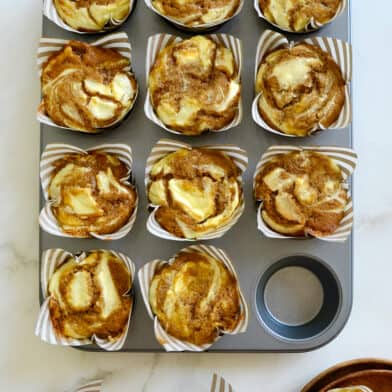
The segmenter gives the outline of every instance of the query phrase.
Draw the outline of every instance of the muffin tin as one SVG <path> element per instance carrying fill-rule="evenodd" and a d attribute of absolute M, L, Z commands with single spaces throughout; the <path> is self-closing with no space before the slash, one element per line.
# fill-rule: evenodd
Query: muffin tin
<path fill-rule="evenodd" d="M 240 124 L 227 132 L 207 134 L 195 137 L 171 135 L 146 118 L 142 107 L 146 95 L 145 61 L 148 38 L 157 33 L 166 33 L 186 37 L 191 35 L 179 30 L 149 9 L 143 2 L 138 2 L 131 16 L 118 30 L 128 34 L 132 47 L 132 65 L 139 84 L 139 96 L 131 113 L 116 129 L 104 131 L 100 134 L 86 135 L 41 124 L 41 151 L 50 143 L 64 143 L 86 148 L 106 143 L 126 143 L 133 148 L 133 175 L 140 195 L 144 195 L 143 183 L 146 161 L 152 147 L 159 139 L 168 138 L 196 145 L 219 144 L 234 144 L 248 151 L 249 165 L 244 177 L 245 212 L 234 227 L 221 238 L 202 242 L 221 248 L 229 254 L 238 273 L 242 291 L 250 310 L 248 327 L 245 333 L 223 337 L 207 350 L 211 352 L 266 352 L 273 351 L 290 352 L 311 350 L 326 344 L 336 336 L 344 326 L 349 316 L 352 303 L 352 236 L 345 243 L 330 243 L 315 239 L 297 240 L 271 239 L 264 236 L 257 229 L 256 213 L 257 207 L 252 195 L 252 184 L 253 174 L 259 157 L 269 146 L 279 144 L 306 145 L 330 145 L 352 147 L 352 132 L 351 125 L 341 131 L 320 132 L 312 137 L 287 139 L 263 130 L 252 120 L 251 109 L 254 92 L 254 67 L 257 44 L 262 33 L 272 26 L 259 18 L 251 2 L 246 2 L 240 14 L 213 32 L 233 35 L 241 40 L 243 45 L 242 86 L 243 118 Z M 146 197 L 140 196 L 137 217 L 132 231 L 126 237 L 113 241 L 101 241 L 97 239 L 81 239 L 57 237 L 40 230 L 40 252 L 52 248 L 63 248 L 70 252 L 104 248 L 116 250 L 125 254 L 133 260 L 137 271 L 147 262 L 156 258 L 167 259 L 184 247 L 184 243 L 162 239 L 154 236 L 147 231 L 146 224 L 149 215 Z M 135 303 L 130 328 L 122 351 L 163 352 L 164 348 L 156 341 L 153 324 L 145 308 L 138 283 L 135 282 Z M 279 307 L 285 300 L 273 293 L 277 288 L 279 293 L 289 292 L 290 286 L 304 289 L 301 278 L 295 279 L 299 271 L 306 274 L 312 292 L 317 292 L 318 301 L 308 310 L 306 300 L 304 308 L 292 301 L 289 309 Z M 349 6 L 343 14 L 317 32 L 304 35 L 285 34 L 289 40 L 301 40 L 307 37 L 319 35 L 350 41 L 350 27 Z M 99 35 L 78 35 L 62 29 L 45 17 L 43 23 L 43 37 L 75 39 L 92 43 Z M 274 274 L 280 271 L 290 277 L 292 286 L 288 285 L 284 277 Z M 97 346 L 90 345 L 79 348 L 84 350 L 99 351 Z M 41 193 L 40 208 L 45 204 Z M 299 308 L 297 314 L 289 313 Z M 44 299 L 40 291 L 41 304 Z"/>

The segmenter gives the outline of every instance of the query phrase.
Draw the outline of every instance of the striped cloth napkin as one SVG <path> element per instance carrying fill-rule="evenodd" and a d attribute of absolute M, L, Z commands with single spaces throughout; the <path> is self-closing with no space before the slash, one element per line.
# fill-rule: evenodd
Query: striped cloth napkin
<path fill-rule="evenodd" d="M 215 372 L 213 375 L 211 387 L 210 392 L 234 392 L 233 388 L 224 378 L 219 376 Z M 95 380 L 87 383 L 77 388 L 72 392 L 101 392 L 103 383 L 103 380 Z"/>
<path fill-rule="evenodd" d="M 224 378 L 219 376 L 215 373 L 213 375 L 211 387 L 210 392 L 234 392 L 233 388 L 232 387 Z"/>
<path fill-rule="evenodd" d="M 101 379 L 97 380 L 91 381 L 79 387 L 72 392 L 101 392 L 101 389 L 103 384 L 103 380 Z"/>

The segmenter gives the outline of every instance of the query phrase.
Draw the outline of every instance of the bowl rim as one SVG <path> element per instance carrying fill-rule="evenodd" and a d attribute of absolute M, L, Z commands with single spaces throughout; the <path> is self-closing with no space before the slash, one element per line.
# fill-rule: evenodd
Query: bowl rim
<path fill-rule="evenodd" d="M 328 378 L 336 377 L 342 377 L 351 373 L 357 372 L 361 370 L 392 370 L 392 360 L 385 359 L 381 358 L 369 357 L 354 359 L 338 363 L 328 368 L 316 376 L 311 380 L 302 388 L 300 392 L 317 392 L 321 388 L 331 383 L 328 382 Z M 359 368 L 357 371 L 351 369 Z"/>

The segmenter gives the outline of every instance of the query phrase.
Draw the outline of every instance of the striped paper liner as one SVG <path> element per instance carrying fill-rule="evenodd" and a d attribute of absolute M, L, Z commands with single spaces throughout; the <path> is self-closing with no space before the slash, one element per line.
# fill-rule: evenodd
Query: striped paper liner
<path fill-rule="evenodd" d="M 132 60 L 131 53 L 132 51 L 128 36 L 125 32 L 111 33 L 91 43 L 89 45 L 113 49 L 130 61 L 130 65 L 123 68 L 127 72 L 133 75 L 132 66 L 131 68 Z M 40 41 L 36 56 L 39 77 L 41 77 L 43 67 L 49 58 L 51 56 L 62 49 L 70 40 L 42 37 Z M 133 101 L 131 105 L 124 115 L 113 123 L 103 128 L 95 129 L 97 130 L 87 132 L 83 130 L 58 125 L 45 113 L 43 101 L 40 104 L 37 110 L 37 119 L 39 122 L 53 127 L 86 133 L 96 133 L 112 127 L 122 121 L 132 109 L 136 101 L 138 94 L 138 83 L 137 86 L 137 90 Z"/>
<path fill-rule="evenodd" d="M 176 43 L 180 42 L 184 39 L 180 37 L 164 33 L 160 33 L 149 37 L 147 45 L 146 60 L 146 80 L 148 86 L 149 74 L 151 69 L 155 62 L 159 52 L 167 46 Z M 241 80 L 242 58 L 242 44 L 240 40 L 230 35 L 224 34 L 207 34 L 203 36 L 210 38 L 218 44 L 222 45 L 231 50 L 233 54 L 235 63 L 238 70 L 236 80 L 240 82 Z M 171 133 L 185 136 L 189 136 L 181 132 L 176 131 L 166 126 L 159 118 L 156 114 L 150 102 L 150 91 L 148 87 L 144 105 L 144 109 L 146 117 L 160 127 Z M 237 126 L 241 122 L 243 113 L 242 102 L 242 97 L 240 96 L 237 115 L 236 116 L 231 123 L 222 128 L 215 130 L 211 130 L 211 132 L 222 132 Z"/>
<path fill-rule="evenodd" d="M 234 390 L 232 387 L 223 377 L 219 376 L 215 373 L 213 375 L 211 387 L 210 392 L 234 392 Z"/>
<path fill-rule="evenodd" d="M 234 392 L 234 390 L 230 384 L 222 377 L 214 373 L 212 379 L 211 385 L 210 392 Z M 91 381 L 73 390 L 73 392 L 101 392 L 103 384 L 103 380 L 97 380 Z M 357 387 L 359 391 L 368 392 L 372 392 L 365 387 Z M 334 390 L 330 392 L 334 392 Z"/>
<path fill-rule="evenodd" d="M 55 169 L 52 163 L 58 160 L 69 154 L 86 154 L 92 151 L 103 151 L 113 155 L 123 162 L 127 166 L 128 170 L 126 176 L 119 181 L 123 184 L 133 186 L 136 192 L 137 199 L 136 200 L 135 208 L 127 223 L 115 232 L 108 234 L 98 234 L 91 232 L 89 236 L 103 240 L 114 240 L 122 238 L 129 233 L 133 226 L 137 216 L 138 200 L 137 190 L 133 183 L 129 182 L 129 178 L 132 177 L 132 152 L 131 147 L 125 144 L 103 144 L 84 150 L 75 146 L 64 144 L 48 144 L 45 148 L 42 154 L 40 164 L 40 177 L 43 194 L 46 202 L 40 213 L 39 219 L 39 223 L 42 229 L 50 234 L 62 237 L 81 238 L 86 238 L 73 236 L 64 232 L 59 225 L 52 211 L 52 205 L 54 201 L 49 198 L 48 190 L 52 175 Z"/>
<path fill-rule="evenodd" d="M 103 380 L 101 379 L 98 380 L 90 381 L 83 385 L 73 390 L 73 392 L 102 392 Z"/>
<path fill-rule="evenodd" d="M 183 23 L 179 21 L 172 17 L 166 15 L 162 13 L 154 7 L 151 0 L 144 0 L 146 6 L 150 9 L 155 13 L 168 21 L 176 26 L 182 30 L 185 30 L 191 32 L 196 32 L 194 33 L 210 30 L 223 24 L 230 20 L 239 14 L 242 10 L 244 4 L 244 0 L 239 0 L 239 4 L 237 9 L 233 15 L 221 20 L 216 21 L 211 23 L 206 23 L 195 26 L 190 26 Z"/>
<path fill-rule="evenodd" d="M 349 84 L 352 74 L 352 56 L 351 45 L 346 42 L 334 38 L 324 37 L 311 37 L 300 41 L 319 47 L 324 51 L 329 53 L 340 68 L 344 79 L 346 81 L 345 92 L 345 103 L 337 120 L 327 128 L 322 126 L 322 124 L 318 124 L 309 134 L 312 134 L 319 130 L 338 129 L 346 128 L 350 124 L 352 115 L 351 101 L 349 91 Z M 261 36 L 257 46 L 255 66 L 255 83 L 258 70 L 265 56 L 272 51 L 280 47 L 292 47 L 296 42 L 289 42 L 285 36 L 281 34 L 267 29 Z M 299 136 L 285 134 L 273 128 L 266 123 L 260 114 L 258 107 L 258 103 L 261 93 L 260 91 L 255 97 L 252 104 L 252 115 L 253 119 L 259 126 L 268 131 L 286 137 L 297 137 Z"/>
<path fill-rule="evenodd" d="M 200 346 L 180 340 L 168 334 L 161 325 L 158 319 L 153 313 L 149 301 L 150 284 L 155 274 L 156 269 L 165 264 L 170 264 L 174 262 L 176 255 L 167 261 L 157 259 L 145 264 L 138 272 L 138 276 L 141 293 L 148 313 L 150 318 L 154 320 L 154 330 L 157 341 L 162 344 L 166 351 L 191 351 L 198 352 L 207 350 L 213 343 Z M 212 257 L 223 263 L 233 275 L 238 283 L 238 276 L 228 255 L 223 250 L 213 246 L 201 245 L 192 245 L 182 249 L 179 253 L 184 252 L 195 252 Z M 233 331 L 220 331 L 220 335 L 225 334 L 233 335 L 245 332 L 247 328 L 249 318 L 248 309 L 245 299 L 241 291 L 239 283 L 238 288 L 240 296 L 241 314 L 240 321 L 237 326 Z M 215 341 L 221 337 L 219 335 Z"/>
<path fill-rule="evenodd" d="M 129 16 L 133 9 L 135 1 L 129 0 L 129 11 L 125 18 L 121 19 L 122 20 L 111 19 L 109 25 L 105 26 L 104 30 L 98 31 L 90 31 L 92 32 L 84 31 L 80 31 L 73 28 L 65 23 L 58 13 L 53 0 L 44 0 L 43 9 L 43 14 L 50 20 L 58 26 L 63 29 L 72 32 L 80 34 L 90 34 L 103 33 L 117 28 L 125 22 Z"/>
<path fill-rule="evenodd" d="M 260 173 L 264 165 L 270 161 L 275 156 L 295 151 L 313 151 L 325 155 L 334 160 L 337 165 L 341 168 L 344 182 L 344 187 L 348 190 L 348 178 L 352 175 L 357 163 L 357 155 L 352 149 L 332 146 L 302 146 L 280 145 L 275 145 L 268 148 L 262 155 L 256 167 L 253 179 L 253 189 L 255 189 L 256 176 Z M 317 237 L 321 240 L 332 242 L 343 242 L 347 240 L 351 232 L 353 224 L 353 206 L 351 196 L 349 191 L 349 199 L 344 211 L 344 216 L 340 223 L 339 228 L 332 234 L 327 236 Z M 258 228 L 266 237 L 282 239 L 303 239 L 312 237 L 299 237 L 289 236 L 278 233 L 273 230 L 263 221 L 261 213 L 263 206 L 262 200 L 256 200 L 260 203 L 257 212 L 257 224 Z"/>
<path fill-rule="evenodd" d="M 49 281 L 58 267 L 71 257 L 80 262 L 86 258 L 89 253 L 96 251 L 108 251 L 116 257 L 122 260 L 130 274 L 131 278 L 131 288 L 129 292 L 124 295 L 130 295 L 132 289 L 135 272 L 135 267 L 131 259 L 122 253 L 111 250 L 106 250 L 100 249 L 83 252 L 77 256 L 63 249 L 48 249 L 42 253 L 40 276 L 42 293 L 44 300 L 41 306 L 35 328 L 35 335 L 41 338 L 44 342 L 55 345 L 72 346 L 80 346 L 90 344 L 95 342 L 101 349 L 108 351 L 116 351 L 122 348 L 126 339 L 128 331 L 133 308 L 132 305 L 129 315 L 128 321 L 123 333 L 117 338 L 113 340 L 107 339 L 102 339 L 94 336 L 90 339 L 73 339 L 58 335 L 55 331 L 50 317 L 49 306 L 50 297 L 48 291 Z"/>
<path fill-rule="evenodd" d="M 312 18 L 309 24 L 305 28 L 304 30 L 300 31 L 294 31 L 290 29 L 285 28 L 269 21 L 265 16 L 261 8 L 258 0 L 254 0 L 254 7 L 259 17 L 267 21 L 268 23 L 281 30 L 292 33 L 308 33 L 312 31 L 316 31 L 325 25 L 330 23 L 343 13 L 347 5 L 347 0 L 342 0 L 336 13 L 335 16 L 326 23 L 320 23 L 316 21 Z"/>
<path fill-rule="evenodd" d="M 243 195 L 242 193 L 240 206 L 237 209 L 229 222 L 215 230 L 201 236 L 196 239 L 189 239 L 178 237 L 164 229 L 157 221 L 155 216 L 159 206 L 150 203 L 149 207 L 153 209 L 147 220 L 147 228 L 150 233 L 164 239 L 179 241 L 186 241 L 207 240 L 221 237 L 238 221 L 244 210 L 245 204 Z M 146 193 L 150 182 L 150 172 L 155 163 L 167 155 L 181 149 L 186 149 L 191 150 L 192 146 L 186 143 L 168 139 L 161 139 L 153 147 L 147 160 L 144 178 Z M 231 157 L 234 162 L 241 172 L 238 177 L 238 181 L 242 184 L 242 175 L 247 168 L 248 158 L 246 151 L 236 146 L 232 145 L 223 144 L 221 145 L 214 145 L 200 146 L 208 149 L 220 151 Z"/>

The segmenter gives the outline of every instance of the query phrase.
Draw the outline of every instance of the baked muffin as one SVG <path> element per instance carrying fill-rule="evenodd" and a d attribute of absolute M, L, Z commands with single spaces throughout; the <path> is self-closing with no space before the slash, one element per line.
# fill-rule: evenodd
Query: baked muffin
<path fill-rule="evenodd" d="M 130 0 L 53 0 L 53 2 L 58 14 L 65 24 L 76 30 L 83 32 L 99 32 L 118 24 L 126 19 L 130 12 Z"/>
<path fill-rule="evenodd" d="M 180 252 L 171 264 L 166 264 L 157 270 L 150 284 L 149 301 L 153 312 L 166 332 L 176 338 L 199 346 L 213 343 L 221 331 L 231 332 L 237 327 L 241 316 L 240 297 L 237 280 L 222 262 L 210 256 L 196 252 Z"/>
<path fill-rule="evenodd" d="M 71 256 L 56 269 L 48 284 L 50 318 L 56 334 L 63 337 L 78 339 L 89 339 L 94 335 L 99 338 L 113 340 L 122 335 L 127 325 L 133 302 L 132 297 L 124 295 L 131 289 L 131 279 L 130 274 L 122 260 L 108 251 L 91 251 L 83 261 L 78 262 Z"/>
<path fill-rule="evenodd" d="M 258 101 L 258 107 L 260 115 L 269 126 L 287 135 L 305 136 L 313 132 L 321 126 L 325 128 L 330 126 L 337 120 L 345 102 L 345 82 L 340 69 L 329 54 L 316 46 L 305 43 L 300 43 L 288 48 L 279 48 L 271 52 L 264 58 L 259 67 L 256 80 L 256 92 L 261 94 Z"/>
<path fill-rule="evenodd" d="M 148 84 L 151 104 L 156 114 L 167 127 L 178 132 L 189 135 L 197 135 L 209 130 L 218 130 L 230 124 L 238 113 L 241 87 L 238 72 L 232 51 L 222 45 L 215 43 L 212 39 L 202 36 L 196 36 L 180 42 L 169 44 L 158 55 L 155 62 L 150 71 Z"/>
<path fill-rule="evenodd" d="M 290 236 L 305 236 L 309 235 L 320 237 L 331 235 L 337 230 L 344 216 L 344 212 L 349 200 L 341 168 L 330 158 L 326 155 L 311 151 L 296 151 L 283 154 L 279 154 L 269 160 L 261 169 L 255 179 L 254 190 L 256 200 L 262 201 L 261 215 L 264 222 L 273 230 L 279 233 Z"/>
<path fill-rule="evenodd" d="M 147 187 L 149 203 L 159 207 L 155 214 L 155 218 L 162 228 L 180 238 L 196 239 L 214 231 L 229 223 L 242 204 L 243 199 L 242 190 L 242 185 L 239 178 L 240 172 L 232 159 L 220 151 L 201 148 L 193 148 L 192 150 L 181 149 L 169 154 L 160 160 L 152 167 L 149 177 L 149 183 Z"/>
<path fill-rule="evenodd" d="M 55 167 L 48 188 L 48 196 L 51 203 L 51 209 L 61 229 L 69 235 L 79 237 L 88 237 L 92 234 L 108 234 L 116 231 L 127 223 L 136 207 L 137 197 L 135 188 L 121 181 L 130 174 L 126 165 L 113 155 L 98 151 L 94 151 L 86 154 L 68 154 L 50 164 Z"/>
<path fill-rule="evenodd" d="M 101 128 L 109 127 L 122 119 L 133 106 L 137 93 L 137 81 L 131 72 L 124 70 L 131 65 L 129 59 L 112 49 L 97 47 L 77 41 L 70 41 L 67 45 L 52 55 L 42 67 L 41 83 L 43 99 L 42 104 L 45 114 L 53 120 L 57 125 L 91 133 L 97 132 Z"/>
<path fill-rule="evenodd" d="M 160 13 L 186 26 L 193 27 L 205 24 L 214 24 L 225 20 L 233 15 L 237 10 L 240 4 L 240 0 L 200 0 L 196 1 L 184 0 L 152 0 L 153 7 Z"/>
<path fill-rule="evenodd" d="M 335 17 L 341 5 L 342 0 L 259 0 L 259 6 L 265 17 L 268 21 L 286 30 L 297 32 L 305 31 L 312 21 L 320 25 L 326 24 Z"/>

